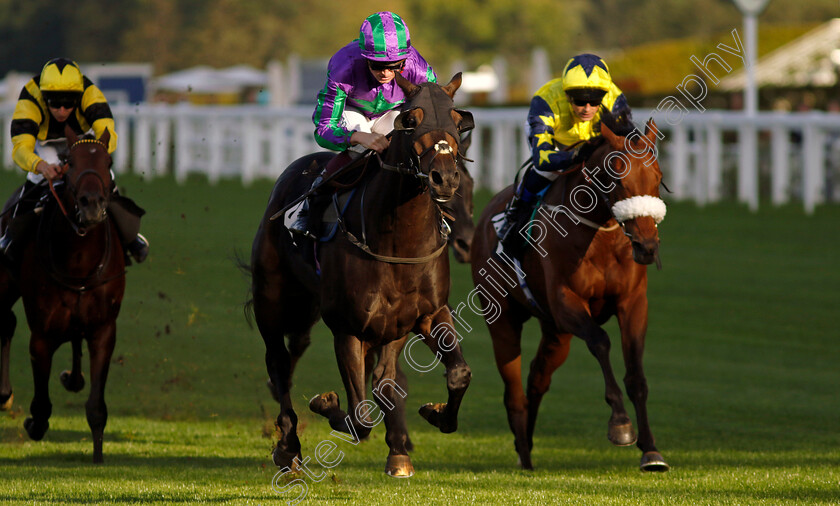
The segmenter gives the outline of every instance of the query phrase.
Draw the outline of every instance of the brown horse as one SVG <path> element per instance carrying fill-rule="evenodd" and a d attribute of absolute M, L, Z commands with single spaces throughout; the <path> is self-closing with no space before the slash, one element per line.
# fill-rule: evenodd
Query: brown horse
<path fill-rule="evenodd" d="M 22 249 L 19 271 L 0 268 L 0 338 L 2 345 L 0 396 L 10 405 L 12 393 L 8 375 L 9 349 L 16 323 L 12 308 L 18 298 L 22 298 L 31 336 L 29 349 L 34 379 L 34 396 L 24 426 L 31 440 L 41 440 L 48 429 L 52 406 L 49 398 L 48 383 L 53 354 L 62 343 L 71 342 L 73 351 L 72 370 L 61 373 L 61 382 L 68 391 L 78 392 L 85 386 L 81 369 L 81 342 L 87 341 L 90 358 L 90 393 L 86 406 L 87 419 L 92 433 L 94 463 L 102 463 L 103 432 L 108 418 L 104 395 L 105 385 L 116 336 L 116 323 L 125 287 L 125 258 L 115 225 L 106 212 L 112 192 L 111 159 L 107 149 L 110 135 L 107 129 L 99 139 L 78 138 L 68 126 L 65 131 L 68 141 L 68 165 L 60 198 L 48 200 L 37 224 L 37 231 L 29 237 Z"/>
<path fill-rule="evenodd" d="M 605 114 L 595 151 L 579 171 L 561 176 L 547 193 L 533 220 L 523 230 L 529 243 L 519 264 L 497 251 L 498 239 L 493 220 L 511 198 L 512 188 L 505 189 L 490 202 L 480 218 L 473 245 L 472 271 L 492 338 L 497 366 L 505 384 L 504 401 L 521 467 L 532 470 L 531 454 L 535 424 L 540 402 L 549 387 L 552 373 L 566 360 L 573 335 L 583 339 L 600 364 L 606 384 L 606 401 L 613 411 L 608 424 L 608 440 L 620 446 L 636 443 L 643 453 L 640 468 L 651 472 L 669 469 L 656 447 L 648 421 L 646 404 L 648 389 L 641 362 L 648 318 L 646 265 L 658 260 L 658 222 L 664 217 L 665 205 L 658 197 L 662 177 L 655 155 L 656 125 L 649 120 L 643 137 L 628 121 L 622 124 Z M 610 339 L 600 326 L 613 316 L 618 318 L 626 372 L 624 383 L 636 411 L 639 436 L 637 441 L 609 361 Z M 540 322 L 542 338 L 528 376 L 527 389 L 523 390 L 521 374 L 521 335 L 524 322 L 534 315 Z"/>
<path fill-rule="evenodd" d="M 408 385 L 398 359 L 410 332 L 417 333 L 446 367 L 448 403 L 423 405 L 419 413 L 445 434 L 456 430 L 459 405 L 472 375 L 452 334 L 452 318 L 447 303 L 450 285 L 448 256 L 441 230 L 445 228 L 439 205 L 453 199 L 461 178 L 456 165 L 461 132 L 473 126 L 470 113 L 454 109 L 452 99 L 461 82 L 459 73 L 444 87 L 434 83 L 413 85 L 397 74 L 396 80 L 407 96 L 386 151 L 367 160 L 366 171 L 340 222 L 340 232 L 332 242 L 320 242 L 314 260 L 310 259 L 315 246 L 306 240 L 296 245 L 281 219 L 271 220 L 276 212 L 308 189 L 318 168 L 331 158 L 331 153 L 318 153 L 296 160 L 278 179 L 253 244 L 251 261 L 253 313 L 266 346 L 265 359 L 273 396 L 282 406 L 276 422 L 281 434 L 273 453 L 274 462 L 283 469 L 301 465 L 301 448 L 297 433 L 297 417 L 289 394 L 294 367 L 308 345 L 311 328 L 321 316 L 334 335 L 335 354 L 347 394 L 348 412 L 342 410 L 335 392 L 313 397 L 309 408 L 329 419 L 331 428 L 362 440 L 384 417 L 389 452 L 385 471 L 392 476 L 411 476 L 414 470 L 407 453 L 411 448 L 405 421 L 404 401 Z M 366 398 L 366 379 L 371 376 L 376 404 Z"/>

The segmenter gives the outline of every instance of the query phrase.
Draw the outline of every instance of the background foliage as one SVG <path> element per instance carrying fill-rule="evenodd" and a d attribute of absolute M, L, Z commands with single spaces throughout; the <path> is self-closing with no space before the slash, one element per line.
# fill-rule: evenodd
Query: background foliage
<path fill-rule="evenodd" d="M 551 55 L 553 68 L 558 69 L 572 53 L 588 50 L 606 52 L 661 40 L 688 37 L 708 39 L 742 26 L 741 15 L 731 0 L 590 0 L 461 0 L 428 0 L 420 3 L 403 0 L 358 0 L 353 2 L 276 0 L 121 0 L 117 1 L 81 0 L 73 2 L 0 0 L 0 77 L 10 70 L 36 72 L 48 58 L 61 55 L 85 62 L 116 61 L 153 63 L 158 74 L 199 64 L 223 66 L 245 63 L 263 68 L 270 59 L 285 60 L 291 52 L 306 58 L 324 58 L 357 36 L 362 18 L 377 10 L 391 10 L 405 17 L 416 45 L 436 67 L 443 67 L 461 59 L 470 67 L 490 62 L 497 53 L 508 58 L 516 69 L 536 46 L 545 46 Z M 795 2 L 772 0 L 760 19 L 761 26 L 819 23 L 840 14 L 836 0 L 803 0 Z"/>

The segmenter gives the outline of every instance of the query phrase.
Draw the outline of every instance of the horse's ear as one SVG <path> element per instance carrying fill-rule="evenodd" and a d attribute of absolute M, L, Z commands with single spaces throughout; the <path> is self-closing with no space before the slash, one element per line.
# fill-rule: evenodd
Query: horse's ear
<path fill-rule="evenodd" d="M 617 151 L 624 149 L 624 137 L 620 137 L 615 134 L 603 121 L 600 128 L 602 136 L 604 137 L 613 149 Z"/>
<path fill-rule="evenodd" d="M 67 140 L 68 147 L 73 145 L 78 141 L 78 137 L 71 127 L 65 124 L 65 136 Z"/>
<path fill-rule="evenodd" d="M 459 152 L 463 157 L 466 153 L 471 144 L 472 138 L 472 131 L 470 130 L 464 135 L 462 135 L 459 144 Z"/>
<path fill-rule="evenodd" d="M 652 117 L 648 121 L 645 126 L 645 135 L 652 145 L 655 145 L 657 139 L 661 134 Z"/>
<path fill-rule="evenodd" d="M 461 109 L 453 109 L 460 117 L 457 126 L 459 133 L 466 132 L 472 130 L 475 126 L 474 118 L 472 113 L 468 111 Z"/>
<path fill-rule="evenodd" d="M 106 146 L 109 146 L 110 137 L 110 133 L 108 129 L 109 128 L 106 128 L 101 136 L 100 135 L 99 141 Z"/>
<path fill-rule="evenodd" d="M 399 86 L 403 91 L 408 98 L 410 96 L 414 93 L 420 88 L 406 79 L 398 72 L 395 72 L 395 80 Z"/>
<path fill-rule="evenodd" d="M 453 77 L 448 84 L 442 87 L 443 91 L 451 98 L 454 98 L 455 93 L 461 85 L 462 81 L 462 76 L 461 72 L 457 72 Z"/>

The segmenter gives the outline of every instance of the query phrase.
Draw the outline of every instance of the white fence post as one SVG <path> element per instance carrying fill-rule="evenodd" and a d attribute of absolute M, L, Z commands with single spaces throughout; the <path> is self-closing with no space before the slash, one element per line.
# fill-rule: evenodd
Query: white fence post
<path fill-rule="evenodd" d="M 790 145 L 789 143 L 790 133 L 788 129 L 780 125 L 773 127 L 771 137 L 772 146 L 771 151 L 771 197 L 773 205 L 780 205 L 788 202 L 788 191 L 790 183 L 790 173 L 789 169 L 790 157 Z"/>
<path fill-rule="evenodd" d="M 757 161 L 757 133 L 754 125 L 750 123 L 741 126 L 739 130 L 739 164 L 737 176 L 738 196 L 739 201 L 747 203 L 750 210 L 754 211 L 758 209 L 759 197 Z"/>
<path fill-rule="evenodd" d="M 803 176 L 802 180 L 803 200 L 805 211 L 810 214 L 814 212 L 815 205 L 822 201 L 822 193 L 824 178 L 824 146 L 822 142 L 822 132 L 812 124 L 807 124 L 803 131 Z"/>

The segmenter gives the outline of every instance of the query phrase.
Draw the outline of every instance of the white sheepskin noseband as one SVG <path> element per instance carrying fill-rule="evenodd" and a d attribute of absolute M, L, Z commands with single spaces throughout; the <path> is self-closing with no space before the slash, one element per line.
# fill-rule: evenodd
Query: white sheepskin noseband
<path fill-rule="evenodd" d="M 612 213 L 618 222 L 624 222 L 639 217 L 645 216 L 652 217 L 658 225 L 664 218 L 666 213 L 666 204 L 659 198 L 648 195 L 631 197 L 617 202 L 612 206 Z"/>

